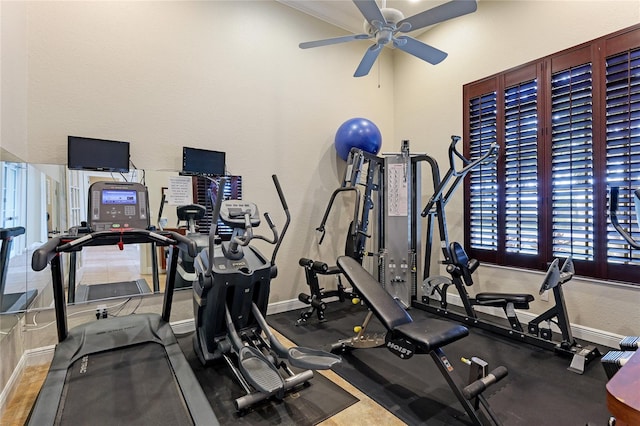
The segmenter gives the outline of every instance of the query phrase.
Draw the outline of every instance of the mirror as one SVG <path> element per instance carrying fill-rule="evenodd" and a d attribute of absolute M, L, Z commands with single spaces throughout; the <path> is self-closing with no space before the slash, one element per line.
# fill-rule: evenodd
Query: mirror
<path fill-rule="evenodd" d="M 42 164 L 31 164 L 12 160 L 10 161 L 0 161 L 1 190 L 4 195 L 0 207 L 0 227 L 5 229 L 24 228 L 24 233 L 2 243 L 7 243 L 6 274 L 2 296 L 2 313 L 19 313 L 30 307 L 40 307 L 49 306 L 51 299 L 44 296 L 48 281 L 40 274 L 35 274 L 30 267 L 30 260 L 33 249 L 43 244 L 51 236 L 67 228 L 65 166 Z"/>
<path fill-rule="evenodd" d="M 164 286 L 163 265 L 164 249 L 158 248 L 155 252 L 150 244 L 124 245 L 121 250 L 116 246 L 101 246 L 87 247 L 76 253 L 68 253 L 64 255 L 67 288 L 66 293 L 67 303 L 75 304 L 142 294 L 163 292 Z M 62 215 L 66 217 L 68 225 L 60 228 L 66 232 L 75 227 L 82 227 L 86 224 L 89 207 L 89 193 L 91 185 L 97 182 L 130 182 L 141 183 L 148 187 L 149 215 L 151 225 L 156 227 L 163 192 L 167 188 L 170 177 L 177 176 L 177 172 L 169 171 L 159 172 L 155 171 L 133 170 L 126 174 L 89 171 L 68 170 L 63 166 L 55 166 L 64 170 L 66 174 L 65 194 L 67 198 L 62 203 L 66 207 Z M 176 223 L 177 217 L 174 210 L 168 209 L 162 214 L 167 223 Z M 119 202 L 116 198 L 105 202 Z M 153 265 L 155 261 L 157 265 L 155 275 Z"/>
<path fill-rule="evenodd" d="M 0 254 L 0 340 L 9 335 L 18 323 L 22 314 L 33 297 L 27 290 L 27 280 L 26 225 L 27 211 L 26 198 L 27 166 L 25 162 L 0 147 L 0 189 L 2 196 L 0 200 L 0 226 L 3 230 Z"/>
<path fill-rule="evenodd" d="M 0 263 L 5 278 L 2 290 L 2 310 L 0 314 L 0 339 L 12 334 L 27 309 L 34 312 L 46 312 L 54 305 L 50 271 L 32 271 L 31 266 L 32 251 L 51 238 L 63 233 L 86 220 L 88 191 L 90 184 L 96 181 L 126 180 L 144 183 L 148 189 L 151 225 L 157 226 L 162 195 L 167 193 L 170 179 L 178 176 L 178 171 L 150 171 L 136 170 L 125 175 L 95 172 L 69 170 L 63 165 L 28 163 L 0 148 L 0 187 L 3 196 L 0 205 L 0 228 L 22 228 L 25 232 L 14 236 L 6 246 L 7 258 L 6 263 Z M 156 255 L 159 275 L 158 284 L 154 286 L 152 275 L 153 258 L 150 244 L 125 246 L 123 252 L 112 246 L 102 247 L 86 247 L 75 259 L 77 269 L 74 278 L 76 294 L 75 304 L 82 304 L 79 292 L 94 284 L 129 282 L 146 286 L 149 292 L 162 292 L 164 288 L 164 248 L 157 248 Z M 176 205 L 165 201 L 162 216 L 166 228 L 174 230 L 186 227 L 186 223 L 178 221 Z M 63 260 L 67 288 L 64 293 L 68 297 L 71 255 L 65 254 Z M 106 286 L 100 295 L 94 296 L 92 300 L 114 297 L 111 286 Z"/>
<path fill-rule="evenodd" d="M 2 330 L 13 328 L 20 317 L 16 315 L 28 308 L 51 308 L 53 301 L 50 273 L 43 271 L 35 272 L 30 267 L 32 251 L 50 238 L 68 232 L 70 228 L 79 226 L 87 219 L 89 186 L 94 182 L 115 180 L 144 183 L 148 188 L 150 221 L 152 226 L 157 226 L 162 195 L 166 194 L 170 178 L 179 176 L 177 171 L 155 171 L 133 170 L 127 174 L 69 170 L 64 165 L 40 164 L 30 164 L 4 155 L 0 164 L 4 203 L 0 211 L 1 225 L 6 228 L 17 226 L 23 227 L 26 231 L 12 240 L 9 260 L 6 267 L 7 277 L 2 304 L 21 297 L 26 302 L 19 306 L 13 302 L 11 308 L 3 310 L 13 314 L 2 316 Z M 153 257 L 150 244 L 124 246 L 122 252 L 113 246 L 89 247 L 73 255 L 65 253 L 64 262 L 67 288 L 66 293 L 68 302 L 75 303 L 142 293 L 161 292 L 164 286 L 164 249 L 157 248 L 156 255 L 159 277 L 156 283 L 153 278 Z M 178 222 L 176 206 L 165 202 L 162 217 L 166 227 L 175 230 L 187 224 Z M 75 273 L 69 273 L 75 263 Z"/>
<path fill-rule="evenodd" d="M 81 252 L 64 254 L 67 265 L 67 302 L 74 304 L 106 299 L 125 297 L 134 295 L 160 292 L 162 280 L 159 275 L 154 275 L 154 253 L 151 244 L 112 246 L 96 246 L 86 247 Z M 144 170 L 132 170 L 127 174 L 89 171 L 67 170 L 67 180 L 69 229 L 76 227 L 85 227 L 88 221 L 89 199 L 91 185 L 101 182 L 119 182 L 140 183 L 149 185 L 148 191 L 150 223 L 154 226 L 157 213 L 161 191 L 154 182 L 159 178 L 152 173 L 151 185 L 149 184 L 148 175 Z M 95 192 L 100 203 L 110 204 L 115 207 L 124 200 L 118 197 L 129 195 L 136 197 L 136 192 L 128 190 L 104 190 Z M 154 191 L 158 192 L 158 196 L 153 196 Z"/>

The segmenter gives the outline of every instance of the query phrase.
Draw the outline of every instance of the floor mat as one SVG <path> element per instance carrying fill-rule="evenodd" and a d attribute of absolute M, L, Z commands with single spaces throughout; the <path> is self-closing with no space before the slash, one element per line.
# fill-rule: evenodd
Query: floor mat
<path fill-rule="evenodd" d="M 532 346 L 515 342 L 478 329 L 470 329 L 469 336 L 446 346 L 444 350 L 460 376 L 465 378 L 468 373 L 466 366 L 459 361 L 461 357 L 479 356 L 490 364 L 490 370 L 502 364 L 508 368 L 509 374 L 504 380 L 493 386 L 485 394 L 493 409 L 505 425 L 565 425 L 606 424 L 609 416 L 606 406 L 606 375 L 598 359 L 589 365 L 583 375 L 567 371 L 571 360 Z M 343 354 L 344 363 L 333 370 L 408 424 L 449 425 L 467 425 L 469 420 L 429 355 L 417 355 L 408 360 L 402 360 L 381 346 L 381 348 L 352 350 Z M 295 326 L 300 310 L 269 316 L 269 324 L 296 344 L 325 349 L 339 339 L 351 337 L 353 327 L 361 323 L 366 315 L 366 308 L 333 301 L 326 311 L 327 322 L 319 323 L 312 318 L 305 326 Z M 384 332 L 382 325 L 374 318 L 368 330 Z M 415 318 L 432 315 L 413 308 L 409 313 Z"/>
<path fill-rule="evenodd" d="M 224 361 L 209 367 L 202 366 L 194 352 L 192 343 L 193 333 L 179 336 L 178 341 L 183 351 L 215 412 L 218 419 L 222 425 L 314 425 L 323 421 L 357 402 L 358 399 L 320 374 L 316 373 L 308 385 L 296 392 L 290 393 L 281 401 L 269 400 L 258 403 L 245 414 L 241 416 L 237 414 L 233 402 L 244 393 Z"/>

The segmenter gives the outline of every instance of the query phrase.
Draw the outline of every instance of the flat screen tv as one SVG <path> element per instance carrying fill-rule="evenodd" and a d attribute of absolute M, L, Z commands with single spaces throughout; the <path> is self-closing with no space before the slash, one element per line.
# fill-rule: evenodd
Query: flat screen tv
<path fill-rule="evenodd" d="M 207 150 L 187 147 L 183 147 L 183 165 L 181 175 L 187 175 L 216 176 L 221 176 L 225 175 L 225 152 Z"/>
<path fill-rule="evenodd" d="M 73 136 L 68 136 L 68 158 L 67 165 L 70 170 L 88 170 L 125 173 L 129 172 L 130 154 L 130 146 L 129 142 L 116 141 Z"/>

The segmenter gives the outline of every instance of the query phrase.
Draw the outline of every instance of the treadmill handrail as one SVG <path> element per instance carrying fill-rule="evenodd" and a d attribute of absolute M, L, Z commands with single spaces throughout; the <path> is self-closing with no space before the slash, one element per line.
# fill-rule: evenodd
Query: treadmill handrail
<path fill-rule="evenodd" d="M 58 236 L 48 240 L 45 244 L 34 250 L 32 257 L 32 269 L 35 271 L 40 271 L 46 268 L 46 267 L 57 254 L 56 248 L 60 245 L 62 237 Z"/>
<path fill-rule="evenodd" d="M 1 228 L 0 231 L 0 239 L 2 240 L 6 240 L 12 237 L 18 236 L 24 234 L 25 232 L 25 228 L 21 226 L 17 227 L 7 228 Z"/>
<path fill-rule="evenodd" d="M 34 251 L 32 258 L 32 269 L 35 271 L 40 271 L 44 269 L 58 253 L 68 252 L 81 250 L 83 246 L 90 246 L 116 244 L 121 241 L 126 244 L 137 243 L 155 243 L 163 246 L 172 245 L 176 246 L 181 250 L 188 252 L 191 257 L 195 256 L 197 249 L 194 241 L 172 231 L 162 231 L 162 233 L 140 229 L 130 229 L 119 231 L 101 231 L 90 233 L 80 237 L 67 235 L 55 237 Z"/>

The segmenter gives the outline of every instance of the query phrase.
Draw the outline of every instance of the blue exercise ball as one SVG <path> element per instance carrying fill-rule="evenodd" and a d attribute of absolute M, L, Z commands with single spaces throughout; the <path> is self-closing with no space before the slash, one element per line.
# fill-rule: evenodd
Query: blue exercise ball
<path fill-rule="evenodd" d="M 334 145 L 339 156 L 346 161 L 350 150 L 354 147 L 375 155 L 380 151 L 382 142 L 382 136 L 377 126 L 372 122 L 365 118 L 353 118 L 344 122 L 338 129 L 336 133 Z"/>

